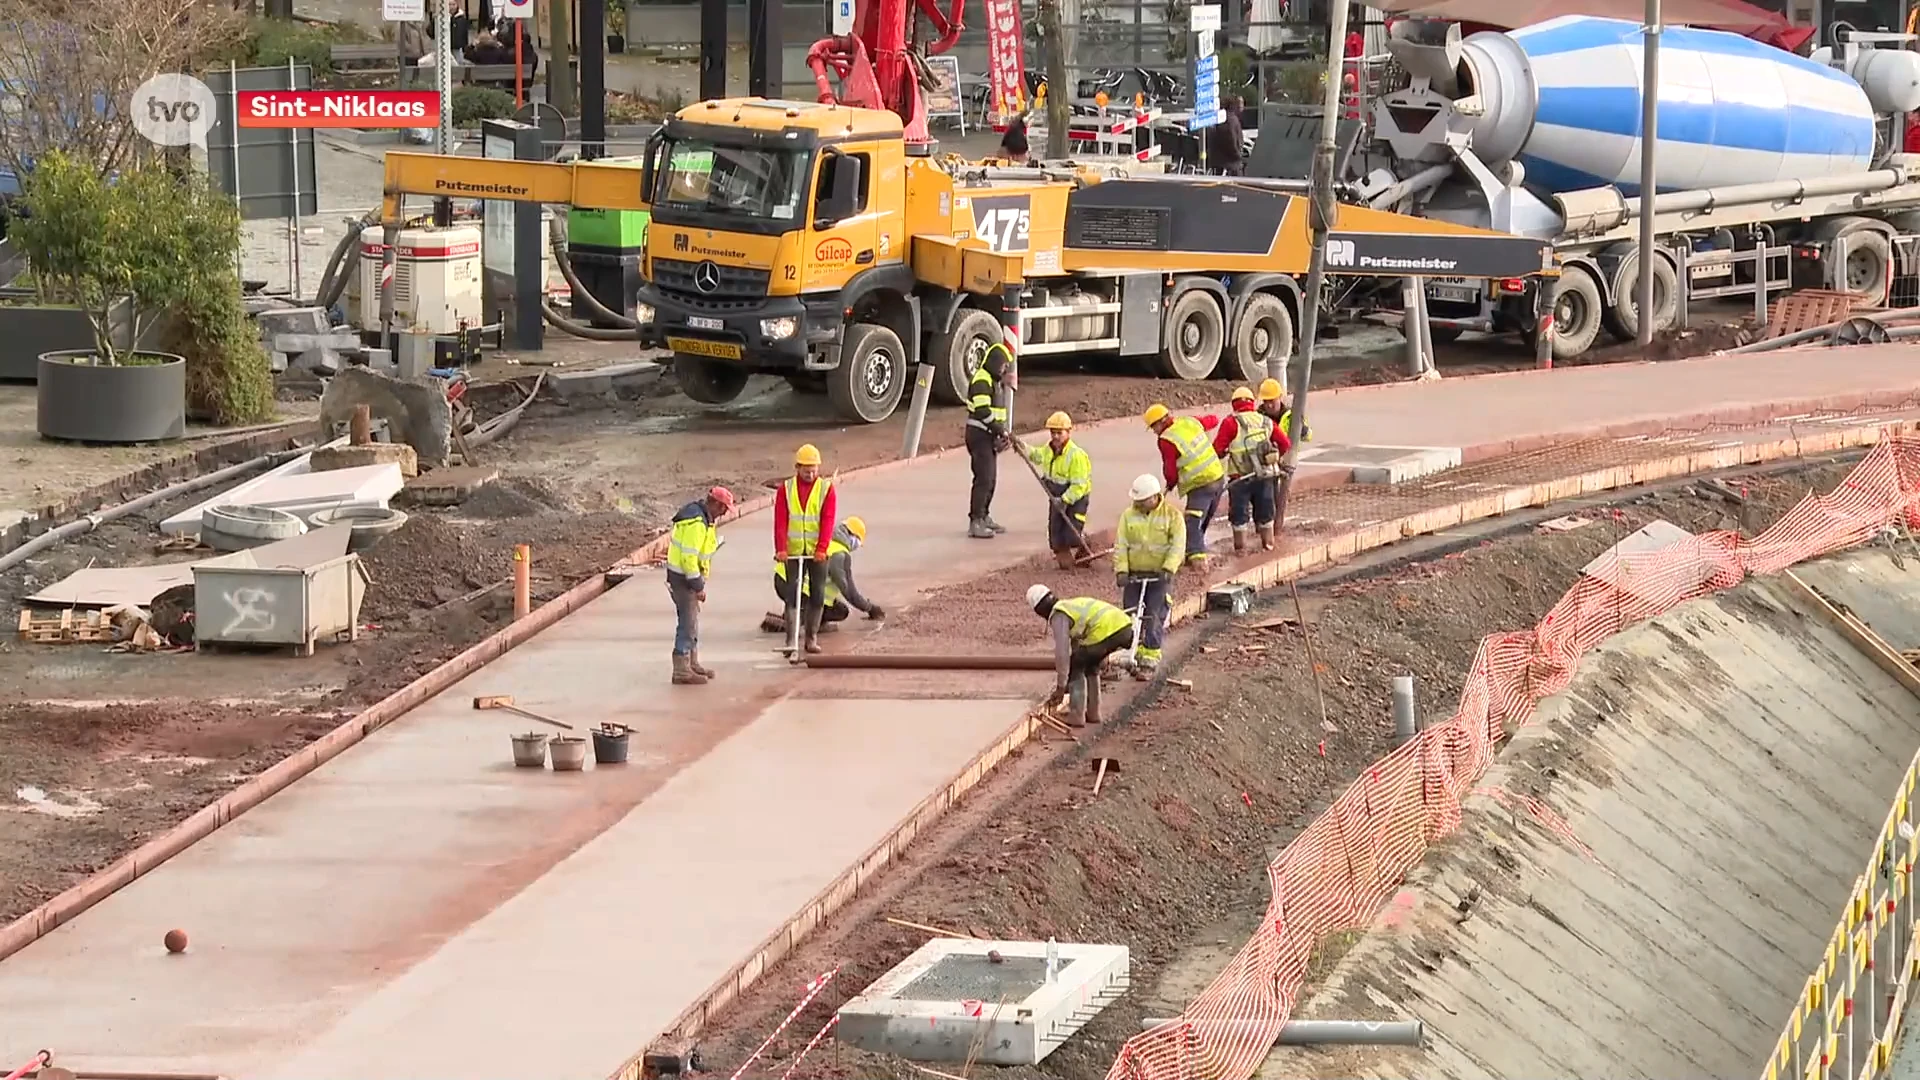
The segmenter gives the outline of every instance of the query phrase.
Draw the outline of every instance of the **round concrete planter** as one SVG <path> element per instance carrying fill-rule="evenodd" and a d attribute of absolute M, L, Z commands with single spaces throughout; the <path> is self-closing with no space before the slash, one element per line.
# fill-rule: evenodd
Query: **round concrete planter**
<path fill-rule="evenodd" d="M 174 440 L 185 436 L 186 375 L 184 358 L 169 354 L 139 353 L 139 364 L 109 365 L 92 363 L 94 350 L 69 350 L 41 354 L 38 361 L 37 430 L 42 437 L 69 441 L 101 443 L 136 443 Z"/>
<path fill-rule="evenodd" d="M 279 509 L 246 505 L 211 507 L 202 514 L 199 533 L 201 542 L 216 551 L 231 552 L 260 546 L 299 535 L 307 531 L 307 525 L 298 516 Z"/>
<path fill-rule="evenodd" d="M 348 551 L 354 553 L 359 553 L 369 550 L 383 538 L 404 526 L 408 520 L 408 515 L 401 511 L 375 506 L 346 506 L 313 512 L 306 519 L 315 530 L 341 524 L 351 525 Z"/>

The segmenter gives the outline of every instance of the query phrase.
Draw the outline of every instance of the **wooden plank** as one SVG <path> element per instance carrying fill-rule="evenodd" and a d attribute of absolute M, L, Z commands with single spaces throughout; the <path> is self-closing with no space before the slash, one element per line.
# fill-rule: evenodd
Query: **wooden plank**
<path fill-rule="evenodd" d="M 1825 616 L 1850 643 L 1912 693 L 1920 697 L 1920 671 L 1899 652 L 1893 649 L 1869 626 L 1851 614 L 1840 610 L 1790 569 L 1782 575 L 1817 612 Z"/>

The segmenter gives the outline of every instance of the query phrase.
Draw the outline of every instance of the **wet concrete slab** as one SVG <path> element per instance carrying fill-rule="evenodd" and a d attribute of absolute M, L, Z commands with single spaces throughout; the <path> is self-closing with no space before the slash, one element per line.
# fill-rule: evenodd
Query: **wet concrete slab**
<path fill-rule="evenodd" d="M 659 571 L 640 571 L 593 603 L 0 965 L 0 1060 L 20 1060 L 49 1044 L 72 1066 L 299 1078 L 326 1075 L 493 1077 L 508 1063 L 531 1080 L 576 1080 L 613 1072 L 741 958 L 1020 716 L 1031 675 L 958 681 L 950 699 L 885 700 L 867 683 L 859 696 L 834 697 L 837 673 L 793 671 L 757 625 L 772 603 L 770 513 L 760 510 L 726 526 L 703 619 L 702 657 L 720 678 L 705 688 L 668 685 L 672 617 Z M 1019 463 L 1003 458 L 995 514 L 1012 531 L 992 542 L 964 538 L 969 467 L 962 453 L 842 477 L 840 513 L 865 517 L 870 541 L 858 557 L 861 588 L 890 609 L 1043 552 L 1045 501 Z M 1346 444 L 1464 446 L 1489 438 L 1518 438 L 1546 422 L 1531 403 L 1566 397 L 1558 422 L 1579 427 L 1618 420 L 1609 396 L 1579 389 L 1584 370 L 1328 393 L 1313 416 L 1321 437 Z M 586 727 L 608 720 L 634 727 L 630 766 L 568 775 L 512 768 L 508 736 L 534 725 L 470 705 L 478 694 L 511 694 L 521 706 Z M 1119 510 L 1132 477 L 1159 468 L 1152 437 L 1135 418 L 1082 429 L 1095 469 L 1094 520 L 1104 526 Z M 1692 362 L 1634 367 L 1638 400 L 1685 413 L 1724 402 L 1733 368 L 1704 379 L 1686 370 Z M 1920 381 L 1860 346 L 1845 367 L 1796 368 L 1793 393 L 1835 383 Z M 883 624 L 862 623 L 832 639 L 835 651 L 888 632 Z M 159 940 L 176 925 L 194 937 L 187 955 L 167 957 Z M 1771 358 L 1747 358 L 1755 371 L 1786 368 Z M 960 423 L 945 410 L 930 423 Z"/>

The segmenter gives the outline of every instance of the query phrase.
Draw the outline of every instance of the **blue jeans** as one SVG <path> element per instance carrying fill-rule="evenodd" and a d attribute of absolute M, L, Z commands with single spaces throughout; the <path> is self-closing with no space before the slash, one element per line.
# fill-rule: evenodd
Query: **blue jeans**
<path fill-rule="evenodd" d="M 1224 481 L 1217 481 L 1196 489 L 1185 495 L 1186 553 L 1188 560 L 1207 554 L 1206 533 L 1219 506 L 1224 490 Z"/>
<path fill-rule="evenodd" d="M 1236 480 L 1229 485 L 1229 516 L 1232 527 L 1240 528 L 1250 524 L 1269 525 L 1274 522 L 1276 514 L 1276 489 L 1274 480 L 1255 476 Z"/>
<path fill-rule="evenodd" d="M 1067 505 L 1066 513 L 1072 515 L 1071 525 L 1058 506 L 1050 501 L 1048 520 L 1049 548 L 1054 551 L 1079 548 L 1085 535 L 1086 522 L 1090 501 L 1089 496 Z"/>
<path fill-rule="evenodd" d="M 698 649 L 700 604 L 687 578 L 675 573 L 667 573 L 667 587 L 675 608 L 676 624 L 673 651 L 674 656 L 688 656 Z"/>

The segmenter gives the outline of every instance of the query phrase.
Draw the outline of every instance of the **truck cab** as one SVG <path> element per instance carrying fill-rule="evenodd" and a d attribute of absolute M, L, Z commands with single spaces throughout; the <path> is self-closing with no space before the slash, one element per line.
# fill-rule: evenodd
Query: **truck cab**
<path fill-rule="evenodd" d="M 715 405 L 736 399 L 752 374 L 781 374 L 802 391 L 824 391 L 858 415 L 862 401 L 890 396 L 889 413 L 909 372 L 908 343 L 917 344 L 918 312 L 908 254 L 907 154 L 900 121 L 893 113 L 827 104 L 747 98 L 695 103 L 667 121 L 648 146 L 641 182 L 652 216 L 645 249 L 645 280 L 636 298 L 644 343 L 672 350 L 679 385 L 694 400 Z M 861 365 L 842 364 L 852 313 L 864 307 L 893 340 L 867 341 Z"/>

